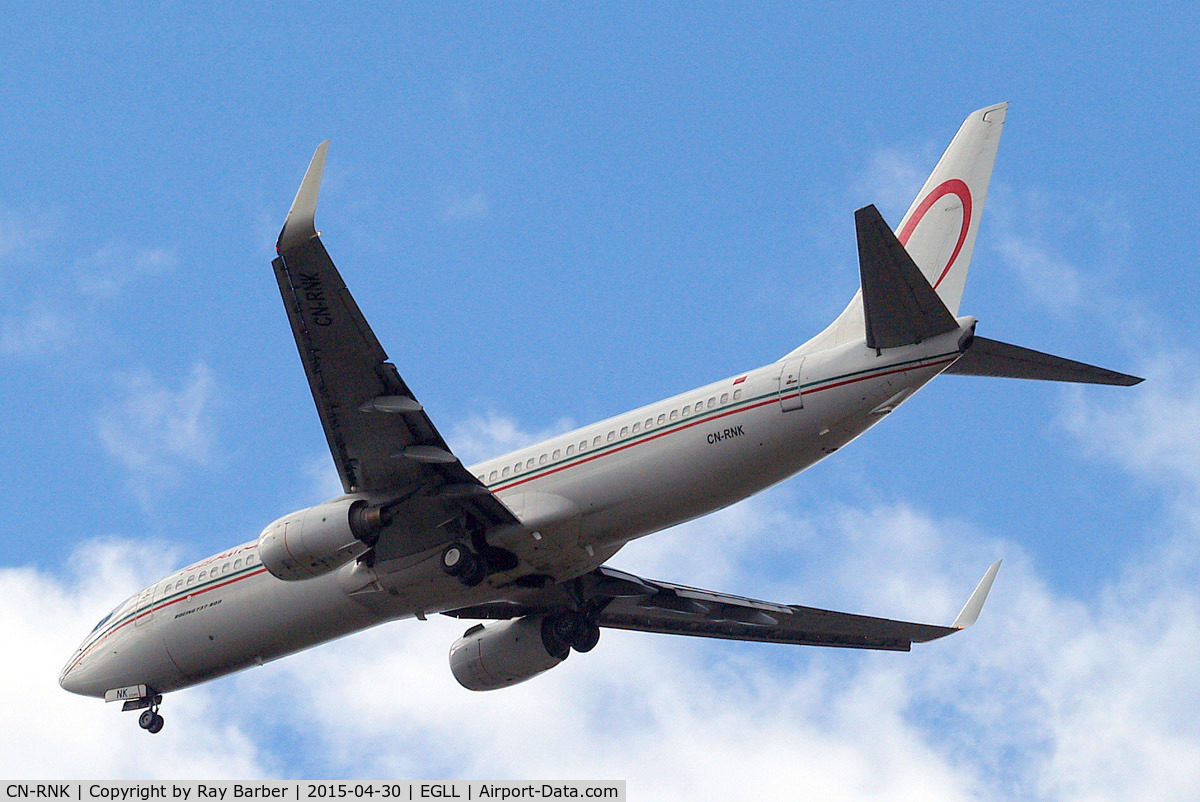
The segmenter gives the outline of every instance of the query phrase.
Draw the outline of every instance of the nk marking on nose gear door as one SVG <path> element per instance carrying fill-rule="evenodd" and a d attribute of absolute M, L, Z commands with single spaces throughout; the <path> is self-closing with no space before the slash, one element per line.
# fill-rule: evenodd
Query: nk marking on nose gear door
<path fill-rule="evenodd" d="M 800 386 L 801 369 L 805 358 L 801 356 L 787 361 L 782 368 L 779 377 L 779 398 L 782 411 L 798 410 L 803 408 L 803 401 Z"/>

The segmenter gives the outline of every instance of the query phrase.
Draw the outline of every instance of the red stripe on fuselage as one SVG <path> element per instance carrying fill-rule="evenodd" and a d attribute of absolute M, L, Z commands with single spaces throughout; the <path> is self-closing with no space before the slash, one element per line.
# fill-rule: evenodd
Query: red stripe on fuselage
<path fill-rule="evenodd" d="M 645 443 L 732 415 L 745 412 L 778 402 L 783 399 L 796 397 L 800 392 L 783 396 L 773 396 L 754 404 L 727 411 L 667 430 L 631 443 L 561 466 L 506 484 L 491 491 L 498 493 L 547 476 L 597 460 Z M 899 367 L 831 384 L 804 392 L 809 394 L 875 378 L 948 363 L 957 358 L 956 356 L 947 359 L 904 367 Z"/>
<path fill-rule="evenodd" d="M 105 639 L 126 626 L 148 615 L 153 614 L 174 604 L 235 583 L 266 572 L 266 568 L 261 568 L 255 571 L 200 589 L 198 588 L 195 592 L 177 597 L 161 604 L 156 607 L 152 606 L 146 610 L 124 620 L 120 624 L 105 632 L 94 641 L 71 665 L 64 674 L 69 673 Z"/>

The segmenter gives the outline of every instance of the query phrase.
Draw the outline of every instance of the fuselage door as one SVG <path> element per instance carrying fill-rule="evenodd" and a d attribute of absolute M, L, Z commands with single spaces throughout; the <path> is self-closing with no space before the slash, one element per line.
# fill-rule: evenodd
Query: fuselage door
<path fill-rule="evenodd" d="M 142 591 L 135 604 L 135 627 L 144 627 L 150 624 L 153 619 L 153 611 L 154 593 L 158 586 L 157 583 Z"/>
<path fill-rule="evenodd" d="M 781 408 L 784 412 L 803 408 L 803 402 L 801 390 L 801 371 L 805 357 L 801 356 L 785 361 L 779 376 L 779 397 Z"/>

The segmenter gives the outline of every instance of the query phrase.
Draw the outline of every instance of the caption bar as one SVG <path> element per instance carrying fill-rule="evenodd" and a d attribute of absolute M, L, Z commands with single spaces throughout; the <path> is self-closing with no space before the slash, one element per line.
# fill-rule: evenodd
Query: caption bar
<path fill-rule="evenodd" d="M 541 800 L 580 799 L 626 801 L 626 781 L 522 782 L 489 783 L 476 781 L 367 783 L 290 781 L 240 782 L 94 782 L 57 783 L 5 783 L 4 798 L 11 800 L 75 800 L 79 802 L 150 802 L 154 800 L 171 800 L 175 802 L 233 802 L 237 800 L 280 800 L 284 802 L 313 802 L 321 800 L 467 800 Z"/>

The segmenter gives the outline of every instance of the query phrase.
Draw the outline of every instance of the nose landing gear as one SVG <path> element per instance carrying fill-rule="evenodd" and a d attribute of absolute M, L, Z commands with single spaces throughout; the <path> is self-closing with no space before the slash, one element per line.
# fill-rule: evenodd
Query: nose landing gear
<path fill-rule="evenodd" d="M 164 718 L 152 709 L 146 709 L 139 717 L 139 726 L 153 734 L 158 733 L 162 728 L 164 724 Z"/>
<path fill-rule="evenodd" d="M 157 712 L 163 695 L 151 692 L 141 698 L 128 700 L 122 706 L 122 711 L 128 711 L 141 709 L 144 711 L 139 715 L 138 722 L 139 726 L 152 734 L 160 732 L 164 725 L 164 718 Z"/>

